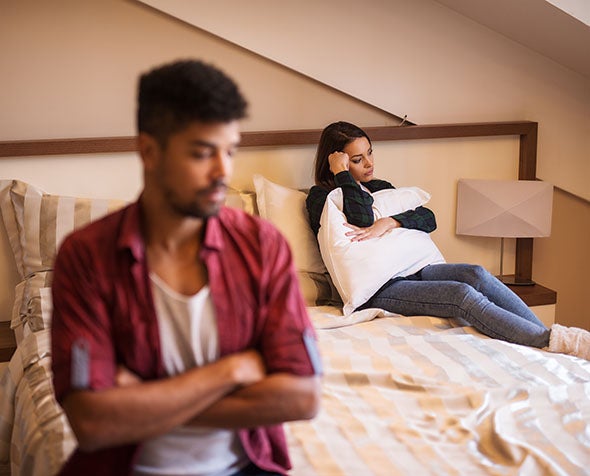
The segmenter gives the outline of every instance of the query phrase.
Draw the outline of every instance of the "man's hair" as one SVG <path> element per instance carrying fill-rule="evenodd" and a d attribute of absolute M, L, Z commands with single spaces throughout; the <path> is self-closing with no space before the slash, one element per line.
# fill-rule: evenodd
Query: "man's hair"
<path fill-rule="evenodd" d="M 184 60 L 162 65 L 140 76 L 138 91 L 137 128 L 139 132 L 144 132 L 152 136 L 165 148 L 170 135 L 183 129 L 195 121 L 208 123 L 217 122 L 229 122 L 246 117 L 247 103 L 235 82 L 224 73 L 215 67 L 197 60 Z"/>
<path fill-rule="evenodd" d="M 366 132 L 357 126 L 348 122 L 340 121 L 328 125 L 322 132 L 316 153 L 315 164 L 315 183 L 330 190 L 335 188 L 334 176 L 330 169 L 329 156 L 332 152 L 342 151 L 348 144 L 356 139 L 364 137 L 371 143 L 370 139 Z"/>

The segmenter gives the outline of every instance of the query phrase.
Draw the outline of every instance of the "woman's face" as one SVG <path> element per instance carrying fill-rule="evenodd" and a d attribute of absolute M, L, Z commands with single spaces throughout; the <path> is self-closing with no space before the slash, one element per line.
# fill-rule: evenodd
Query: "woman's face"
<path fill-rule="evenodd" d="M 373 179 L 374 168 L 373 163 L 374 163 L 372 147 L 367 138 L 363 137 L 354 140 L 346 145 L 343 150 L 349 157 L 349 171 L 356 182 L 367 182 Z"/>

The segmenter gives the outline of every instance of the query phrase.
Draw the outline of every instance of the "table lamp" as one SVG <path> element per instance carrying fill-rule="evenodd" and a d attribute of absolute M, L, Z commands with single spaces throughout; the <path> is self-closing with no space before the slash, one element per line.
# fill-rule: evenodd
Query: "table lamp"
<path fill-rule="evenodd" d="M 534 285 L 533 281 L 517 281 L 511 276 L 504 276 L 503 272 L 504 250 L 504 238 L 526 238 L 549 237 L 551 229 L 553 186 L 543 181 L 514 180 L 498 180 L 460 179 L 458 183 L 456 233 L 460 235 L 464 235 L 500 238 L 500 272 L 499 279 L 506 284 L 517 285 Z"/>

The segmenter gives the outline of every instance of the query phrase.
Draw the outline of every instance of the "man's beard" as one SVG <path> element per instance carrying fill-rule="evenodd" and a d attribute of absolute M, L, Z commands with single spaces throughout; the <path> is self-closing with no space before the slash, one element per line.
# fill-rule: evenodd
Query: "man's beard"
<path fill-rule="evenodd" d="M 172 189 L 166 190 L 166 198 L 171 208 L 179 215 L 183 217 L 200 218 L 206 218 L 212 216 L 217 215 L 224 201 L 211 202 L 206 198 L 209 194 L 220 190 L 227 191 L 227 186 L 223 180 L 215 181 L 210 187 L 197 191 L 195 197 L 192 201 L 182 202 L 176 197 Z"/>

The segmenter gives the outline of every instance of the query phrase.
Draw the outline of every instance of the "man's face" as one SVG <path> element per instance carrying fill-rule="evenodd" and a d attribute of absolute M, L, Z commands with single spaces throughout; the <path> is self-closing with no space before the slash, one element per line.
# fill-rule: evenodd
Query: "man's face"
<path fill-rule="evenodd" d="M 202 218 L 217 214 L 225 199 L 227 186 L 233 171 L 233 158 L 240 140 L 239 124 L 237 120 L 227 123 L 192 123 L 180 132 L 170 135 L 165 149 L 159 149 L 159 157 L 155 162 L 153 170 L 153 182 L 160 190 L 165 201 L 173 211 L 182 217 Z"/>

